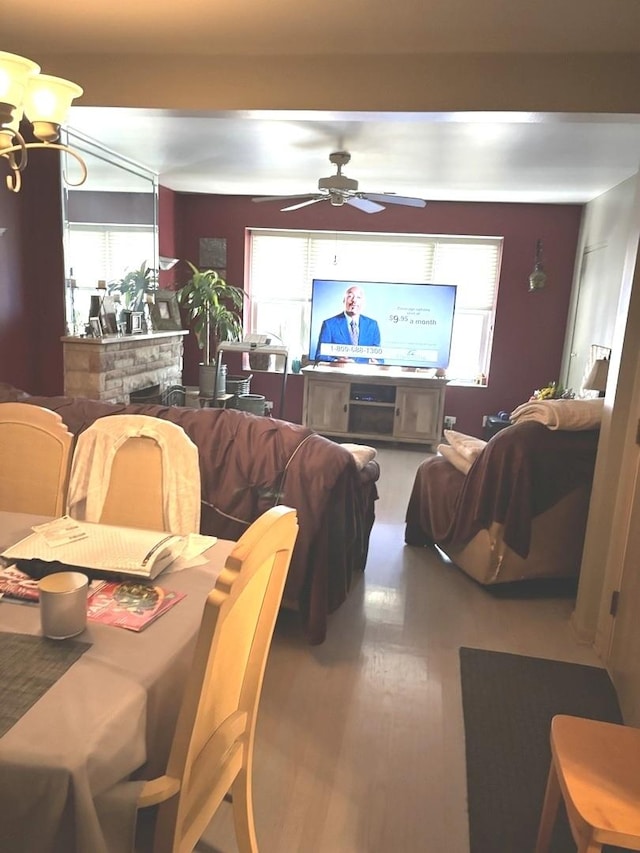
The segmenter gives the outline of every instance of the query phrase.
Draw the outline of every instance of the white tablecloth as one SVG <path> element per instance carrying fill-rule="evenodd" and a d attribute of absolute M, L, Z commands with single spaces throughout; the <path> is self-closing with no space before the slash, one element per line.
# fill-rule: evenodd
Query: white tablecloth
<path fill-rule="evenodd" d="M 44 695 L 0 740 L 0 850 L 23 853 L 123 853 L 131 848 L 137 794 L 141 783 L 122 785 L 134 774 L 142 778 L 163 773 L 180 699 L 206 597 L 234 543 L 221 540 L 206 553 L 207 565 L 159 576 L 157 584 L 187 592 L 187 597 L 140 633 L 93 623 L 77 638 L 93 645 Z M 0 630 L 36 634 L 40 632 L 38 606 L 0 601 Z M 43 519 L 0 512 L 0 550 L 28 533 L 30 524 Z"/>

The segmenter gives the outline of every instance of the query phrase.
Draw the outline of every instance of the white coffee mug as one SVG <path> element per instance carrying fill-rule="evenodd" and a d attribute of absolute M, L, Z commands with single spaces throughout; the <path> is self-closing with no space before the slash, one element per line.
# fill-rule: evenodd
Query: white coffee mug
<path fill-rule="evenodd" d="M 87 607 L 88 577 L 80 572 L 69 571 L 50 574 L 39 581 L 40 614 L 42 633 L 47 637 L 53 639 L 65 639 L 78 635 L 85 629 L 87 620 Z"/>

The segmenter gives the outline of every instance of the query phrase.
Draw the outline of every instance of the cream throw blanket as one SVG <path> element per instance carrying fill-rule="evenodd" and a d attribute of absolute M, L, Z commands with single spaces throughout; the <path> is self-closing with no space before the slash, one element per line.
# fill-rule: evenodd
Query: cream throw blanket
<path fill-rule="evenodd" d="M 446 460 L 462 473 L 466 475 L 472 466 L 472 461 L 464 457 L 449 444 L 438 444 L 437 449 L 438 453 L 443 456 Z"/>
<path fill-rule="evenodd" d="M 360 470 L 377 456 L 377 452 L 375 448 L 364 445 L 349 443 L 344 443 L 340 445 L 351 453 L 358 469 Z"/>
<path fill-rule="evenodd" d="M 581 400 L 557 400 L 531 401 L 518 406 L 510 415 L 511 423 L 518 423 L 524 421 L 538 421 L 553 430 L 589 430 L 598 428 L 601 422 L 604 403 L 604 398 L 594 398 Z"/>
<path fill-rule="evenodd" d="M 453 430 L 445 429 L 444 436 L 449 444 L 463 457 L 471 462 L 482 452 L 487 442 L 479 438 L 461 433 Z"/>
<path fill-rule="evenodd" d="M 442 456 L 461 472 L 466 475 L 477 456 L 482 452 L 487 442 L 481 439 L 452 430 L 445 429 L 443 434 L 449 444 L 442 444 L 438 445 L 437 450 Z"/>
<path fill-rule="evenodd" d="M 130 437 L 145 436 L 154 439 L 162 450 L 164 494 L 163 498 L 166 529 L 173 533 L 183 535 L 200 531 L 201 487 L 197 447 L 178 424 L 143 415 L 115 415 L 98 419 L 79 435 L 73 457 L 67 501 L 69 514 L 75 519 L 99 522 L 107 492 L 114 458 L 118 450 Z M 144 471 L 132 472 L 132 476 L 144 476 Z"/>

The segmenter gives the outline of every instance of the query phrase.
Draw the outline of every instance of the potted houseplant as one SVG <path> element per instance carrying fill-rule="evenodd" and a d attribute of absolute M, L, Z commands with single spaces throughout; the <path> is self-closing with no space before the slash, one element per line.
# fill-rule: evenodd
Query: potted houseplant
<path fill-rule="evenodd" d="M 133 311 L 142 311 L 146 300 L 146 294 L 153 293 L 157 290 L 157 275 L 155 270 L 147 265 L 146 259 L 138 269 L 128 270 L 122 279 L 109 283 L 109 293 L 119 295 L 124 308 Z"/>
<path fill-rule="evenodd" d="M 242 332 L 242 309 L 245 291 L 241 288 L 229 284 L 213 269 L 199 270 L 192 262 L 187 261 L 192 273 L 191 279 L 177 292 L 179 302 L 185 309 L 190 321 L 199 346 L 203 353 L 203 359 L 200 365 L 200 394 L 204 397 L 213 397 L 215 384 L 215 363 L 216 347 L 218 342 L 241 340 Z M 222 382 L 217 382 L 218 392 L 223 391 Z"/>

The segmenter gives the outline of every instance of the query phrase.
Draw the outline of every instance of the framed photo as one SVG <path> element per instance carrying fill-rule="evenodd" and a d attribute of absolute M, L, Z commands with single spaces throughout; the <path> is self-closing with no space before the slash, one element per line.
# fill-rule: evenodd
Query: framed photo
<path fill-rule="evenodd" d="M 115 302 L 112 296 L 107 294 L 102 299 L 100 318 L 104 335 L 116 335 L 118 331 L 115 306 Z"/>
<path fill-rule="evenodd" d="M 154 295 L 156 300 L 151 306 L 151 317 L 154 330 L 159 331 L 173 331 L 182 330 L 182 326 L 176 292 L 164 289 L 156 291 Z"/>
<path fill-rule="evenodd" d="M 220 269 L 226 269 L 227 263 L 227 243 L 226 238 L 220 237 L 201 237 L 199 240 L 199 265 L 200 269 L 213 269 L 220 273 Z"/>
<path fill-rule="evenodd" d="M 128 323 L 127 332 L 130 334 L 141 334 L 143 330 L 142 326 L 143 312 L 131 311 L 128 315 Z"/>
<path fill-rule="evenodd" d="M 96 338 L 100 338 L 103 336 L 103 332 L 100 318 L 97 316 L 93 316 L 95 317 L 90 317 L 89 322 L 91 333 L 91 337 Z"/>

